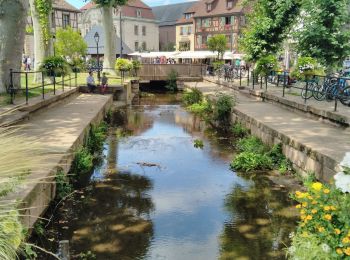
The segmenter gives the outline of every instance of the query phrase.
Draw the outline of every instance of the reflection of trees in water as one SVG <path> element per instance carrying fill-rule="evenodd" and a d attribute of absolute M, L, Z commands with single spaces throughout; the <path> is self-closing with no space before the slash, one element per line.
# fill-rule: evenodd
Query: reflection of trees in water
<path fill-rule="evenodd" d="M 119 173 L 107 177 L 106 181 L 94 184 L 93 188 L 87 199 L 83 209 L 79 213 L 79 219 L 73 224 L 74 234 L 72 234 L 72 249 L 76 252 L 85 252 L 89 249 L 96 254 L 98 259 L 133 259 L 144 256 L 147 252 L 151 240 L 153 236 L 153 225 L 149 217 L 154 208 L 151 198 L 147 193 L 153 186 L 151 181 L 147 177 L 128 173 Z"/>
<path fill-rule="evenodd" d="M 261 176 L 255 179 L 255 183 L 252 187 L 246 188 L 238 186 L 234 187 L 231 193 L 226 197 L 225 204 L 226 210 L 231 214 L 230 221 L 225 223 L 223 231 L 220 237 L 221 247 L 221 259 L 283 259 L 285 256 L 284 248 L 289 242 L 288 236 L 295 228 L 295 216 L 292 214 L 288 215 L 292 207 L 291 202 L 288 198 L 288 193 L 279 189 L 278 187 L 274 187 L 268 179 Z"/>

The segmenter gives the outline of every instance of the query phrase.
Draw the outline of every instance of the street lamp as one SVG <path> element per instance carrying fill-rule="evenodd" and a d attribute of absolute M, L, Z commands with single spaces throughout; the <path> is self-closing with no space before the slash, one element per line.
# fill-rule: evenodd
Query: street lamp
<path fill-rule="evenodd" d="M 56 56 L 56 52 L 55 47 L 56 38 L 55 33 L 52 37 L 53 41 L 53 55 Z"/>
<path fill-rule="evenodd" d="M 94 36 L 95 42 L 96 42 L 97 50 L 97 58 L 98 74 L 98 79 L 100 82 L 100 67 L 99 52 L 99 41 L 100 37 L 97 31 Z"/>

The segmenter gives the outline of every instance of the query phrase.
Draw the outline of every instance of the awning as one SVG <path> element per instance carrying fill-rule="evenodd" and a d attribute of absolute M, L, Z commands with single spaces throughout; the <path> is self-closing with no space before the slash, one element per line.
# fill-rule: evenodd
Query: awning
<path fill-rule="evenodd" d="M 143 53 L 137 52 L 130 54 L 130 56 L 140 56 L 142 58 L 154 58 L 161 57 L 172 58 L 176 58 L 176 55 L 180 52 L 151 52 L 147 53 L 145 52 Z"/>
<path fill-rule="evenodd" d="M 184 51 L 186 52 L 182 52 L 177 55 L 176 54 L 176 58 L 181 59 L 202 59 L 213 58 L 217 57 L 217 54 L 213 52 L 209 51 Z"/>

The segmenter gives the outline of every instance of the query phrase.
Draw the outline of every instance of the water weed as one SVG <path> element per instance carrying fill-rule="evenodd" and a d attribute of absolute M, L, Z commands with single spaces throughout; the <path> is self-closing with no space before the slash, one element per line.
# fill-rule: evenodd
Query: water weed
<path fill-rule="evenodd" d="M 195 140 L 194 141 L 194 147 L 196 148 L 203 149 L 204 148 L 204 144 L 202 140 L 197 139 Z"/>
<path fill-rule="evenodd" d="M 186 106 L 189 106 L 195 104 L 200 104 L 203 100 L 203 95 L 201 91 L 196 88 L 191 88 L 193 89 L 188 90 L 183 94 L 182 101 Z"/>
<path fill-rule="evenodd" d="M 243 126 L 240 122 L 236 122 L 231 128 L 232 134 L 235 136 L 233 137 L 239 138 L 243 138 L 247 136 L 248 136 L 249 132 L 249 130 Z"/>

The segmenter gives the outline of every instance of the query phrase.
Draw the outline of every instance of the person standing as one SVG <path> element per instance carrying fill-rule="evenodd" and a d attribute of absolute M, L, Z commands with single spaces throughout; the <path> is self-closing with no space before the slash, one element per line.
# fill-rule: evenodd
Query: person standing
<path fill-rule="evenodd" d="M 90 93 L 94 93 L 95 89 L 96 89 L 95 80 L 93 76 L 93 72 L 91 71 L 90 70 L 89 75 L 87 78 L 87 85 Z"/>
<path fill-rule="evenodd" d="M 102 77 L 101 80 L 101 91 L 103 95 L 104 95 L 107 89 L 108 85 L 108 79 L 105 72 L 104 72 Z"/>
<path fill-rule="evenodd" d="M 26 68 L 26 70 L 29 71 L 31 70 L 31 62 L 32 64 L 31 59 L 29 56 L 27 59 Z"/>

